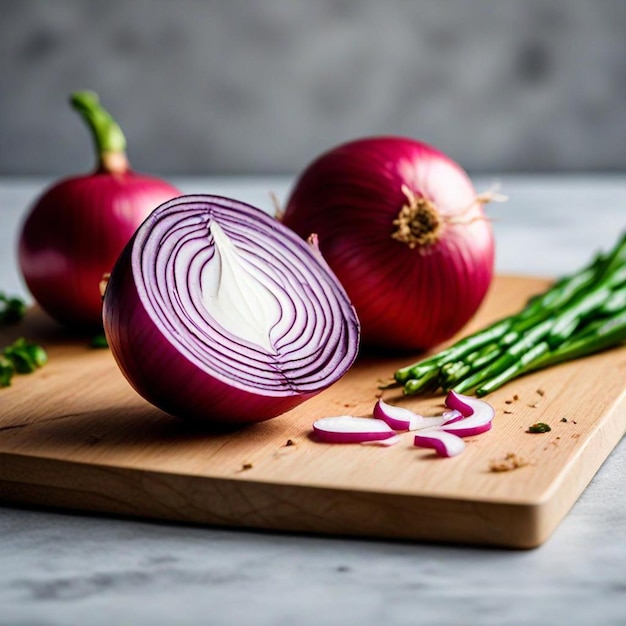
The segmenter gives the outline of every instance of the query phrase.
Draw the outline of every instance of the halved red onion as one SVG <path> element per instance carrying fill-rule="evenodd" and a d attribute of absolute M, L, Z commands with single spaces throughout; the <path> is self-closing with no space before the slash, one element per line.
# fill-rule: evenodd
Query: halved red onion
<path fill-rule="evenodd" d="M 397 436 L 394 430 L 382 420 L 362 417 L 344 416 L 334 416 L 321 418 L 313 422 L 313 431 L 319 440 L 332 443 L 362 443 L 386 440 L 396 438 L 393 443 L 397 442 Z"/>
<path fill-rule="evenodd" d="M 133 387 L 148 401 L 167 412 L 180 417 L 220 424 L 256 422 L 272 418 L 298 405 L 337 381 L 350 367 L 358 354 L 359 322 L 345 292 L 316 249 L 261 210 L 235 200 L 207 195 L 179 197 L 158 207 L 139 228 L 120 257 L 110 277 L 104 297 L 103 318 L 106 336 L 116 361 Z"/>

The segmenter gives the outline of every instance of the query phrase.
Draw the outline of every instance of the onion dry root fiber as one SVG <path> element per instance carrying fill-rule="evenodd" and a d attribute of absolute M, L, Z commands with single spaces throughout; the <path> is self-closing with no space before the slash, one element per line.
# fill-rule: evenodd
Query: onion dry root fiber
<path fill-rule="evenodd" d="M 499 197 L 492 194 L 478 195 L 465 171 L 451 159 L 431 146 L 404 137 L 372 137 L 345 143 L 323 154 L 311 163 L 298 179 L 286 204 L 283 222 L 303 237 L 314 231 L 318 234 L 322 254 L 345 288 L 359 315 L 363 344 L 398 350 L 427 349 L 449 338 L 461 329 L 474 314 L 487 292 L 493 275 L 494 243 L 491 226 L 483 211 L 483 203 Z"/>
<path fill-rule="evenodd" d="M 266 420 L 289 410 L 331 385 L 349 369 L 356 357 L 359 344 L 359 322 L 345 292 L 313 243 L 308 243 L 261 210 L 231 199 L 202 195 L 180 197 L 161 206 L 142 224 L 117 262 L 105 290 L 103 316 L 106 337 L 115 358 L 126 378 L 145 399 L 172 415 L 218 425 L 240 424 Z"/>

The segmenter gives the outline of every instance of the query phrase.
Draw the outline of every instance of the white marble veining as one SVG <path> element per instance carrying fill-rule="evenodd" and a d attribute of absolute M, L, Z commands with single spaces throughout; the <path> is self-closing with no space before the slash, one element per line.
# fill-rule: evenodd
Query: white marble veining
<path fill-rule="evenodd" d="M 353 540 L 182 526 L 0 507 L 0 622 L 1 626 L 134 625 L 318 625 L 475 625 L 479 626 L 586 625 L 617 626 L 626 622 L 626 501 L 623 478 L 626 474 L 626 442 L 622 440 L 549 540 L 534 551 L 515 551 L 395 542 Z M 501 178 L 502 191 L 510 196 L 506 204 L 489 207 L 498 242 L 497 271 L 551 276 L 576 269 L 597 249 L 609 247 L 626 224 L 626 180 L 622 177 L 506 177 Z M 14 261 L 14 242 L 22 214 L 47 181 L 0 179 L 0 287 L 25 294 Z M 290 179 L 183 179 L 176 181 L 183 191 L 232 195 L 271 210 L 270 190 L 285 198 Z M 476 181 L 479 188 L 489 186 L 491 177 Z"/>

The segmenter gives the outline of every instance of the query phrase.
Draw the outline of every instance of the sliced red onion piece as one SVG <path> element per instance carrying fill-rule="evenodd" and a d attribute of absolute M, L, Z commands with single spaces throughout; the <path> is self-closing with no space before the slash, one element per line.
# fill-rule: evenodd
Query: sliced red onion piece
<path fill-rule="evenodd" d="M 330 386 L 346 372 L 356 357 L 359 339 L 359 323 L 345 292 L 317 251 L 263 211 L 237 201 L 214 196 L 202 195 L 179 197 L 158 207 L 136 232 L 114 268 L 105 292 L 103 318 L 107 340 L 123 373 L 136 390 L 151 403 L 173 415 L 220 424 L 258 422 L 283 413 Z"/>
<path fill-rule="evenodd" d="M 373 412 L 373 416 L 378 419 L 385 421 L 389 426 L 395 430 L 404 430 L 413 431 L 442 425 L 463 417 L 461 413 L 455 410 L 446 412 L 440 416 L 427 417 L 423 416 L 403 407 L 391 405 L 380 398 L 375 405 Z"/>
<path fill-rule="evenodd" d="M 445 424 L 449 424 L 464 419 L 464 415 L 458 410 L 454 409 L 455 410 L 445 411 L 443 412 L 442 417 L 445 418 Z"/>
<path fill-rule="evenodd" d="M 401 437 L 397 435 L 393 435 L 395 436 L 380 440 L 364 441 L 360 442 L 361 445 L 365 445 L 385 447 L 389 447 L 398 443 L 401 441 Z"/>
<path fill-rule="evenodd" d="M 484 401 L 469 396 L 465 396 L 451 391 L 446 400 L 446 404 L 457 406 L 459 411 L 470 411 L 469 416 L 454 422 L 449 422 L 440 427 L 448 433 L 453 433 L 458 436 L 463 437 L 476 435 L 491 429 L 492 421 L 495 416 L 495 410 L 491 405 Z"/>
<path fill-rule="evenodd" d="M 473 416 L 449 425 L 445 425 L 441 427 L 441 430 L 454 434 L 460 437 L 468 437 L 480 434 L 491 429 L 492 425 L 491 418 L 487 421 L 478 420 L 477 416 Z"/>
<path fill-rule="evenodd" d="M 397 437 L 395 431 L 382 420 L 370 418 L 346 416 L 335 416 L 321 418 L 313 422 L 313 431 L 319 440 L 331 443 L 361 443 L 378 441 Z"/>
<path fill-rule="evenodd" d="M 465 442 L 459 436 L 452 434 L 440 429 L 434 429 L 416 434 L 414 438 L 414 446 L 430 448 L 434 449 L 439 456 L 448 457 L 452 457 L 462 453 L 465 448 Z"/>
<path fill-rule="evenodd" d="M 449 419 L 443 424 L 435 428 L 420 432 L 415 437 L 414 442 L 416 446 L 433 448 L 441 456 L 450 457 L 462 453 L 466 445 L 461 438 L 480 434 L 490 429 L 496 412 L 491 405 L 481 400 L 451 391 L 446 398 L 446 405 L 453 410 L 443 414 Z"/>
<path fill-rule="evenodd" d="M 469 396 L 463 395 L 452 390 L 448 392 L 445 403 L 450 409 L 459 411 L 464 417 L 470 416 L 474 411 L 474 407 L 473 403 L 477 400 Z"/>
<path fill-rule="evenodd" d="M 379 399 L 374 406 L 373 413 L 374 418 L 382 420 L 395 430 L 415 430 L 423 417 L 406 408 L 391 405 Z"/>

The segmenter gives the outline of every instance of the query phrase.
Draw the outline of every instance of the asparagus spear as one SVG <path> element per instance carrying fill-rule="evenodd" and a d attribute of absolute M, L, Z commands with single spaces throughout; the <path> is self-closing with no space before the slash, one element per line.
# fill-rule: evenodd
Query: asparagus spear
<path fill-rule="evenodd" d="M 554 355 L 567 354 L 566 359 L 582 356 L 596 350 L 595 345 L 608 347 L 624 340 L 618 331 L 609 333 L 603 330 L 601 342 L 596 336 L 599 328 L 624 312 L 626 303 L 626 231 L 609 253 L 598 255 L 585 267 L 573 274 L 562 278 L 544 292 L 531 298 L 522 310 L 472 334 L 434 355 L 396 371 L 394 377 L 397 383 L 404 385 L 404 393 L 409 395 L 432 390 L 440 386 L 445 390 L 454 389 L 461 392 L 477 388 L 484 394 L 516 376 L 527 372 L 534 362 L 553 364 Z M 578 348 L 560 352 L 570 345 L 574 338 Z"/>
<path fill-rule="evenodd" d="M 592 354 L 626 341 L 626 311 L 618 316 L 595 324 L 590 328 L 553 351 L 549 351 L 549 345 L 546 341 L 538 344 L 530 351 L 523 356 L 517 364 L 484 383 L 476 389 L 476 396 L 483 396 L 495 390 L 514 378 L 533 371 Z"/>

